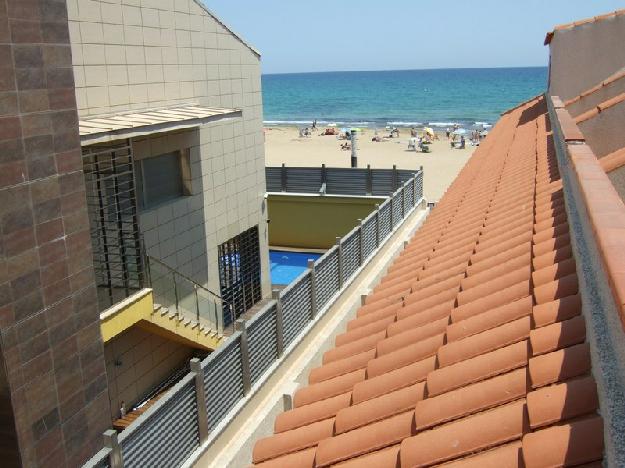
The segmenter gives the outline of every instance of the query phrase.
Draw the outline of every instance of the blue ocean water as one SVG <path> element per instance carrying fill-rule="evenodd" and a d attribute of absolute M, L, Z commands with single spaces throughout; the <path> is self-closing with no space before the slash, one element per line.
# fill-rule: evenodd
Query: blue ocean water
<path fill-rule="evenodd" d="M 401 71 L 331 72 L 318 73 L 270 74 L 261 76 L 264 104 L 264 118 L 266 125 L 296 124 L 309 125 L 314 118 L 320 125 L 331 124 L 374 127 L 423 125 L 445 127 L 453 123 L 468 127 L 484 122 L 491 124 L 496 122 L 502 112 L 535 95 L 545 91 L 547 78 L 547 67 L 526 67 L 518 68 L 405 70 Z"/>
<path fill-rule="evenodd" d="M 275 250 L 269 250 L 270 261 L 271 283 L 277 285 L 287 285 L 297 278 L 300 274 L 306 270 L 308 259 L 317 260 L 322 254 L 317 253 L 297 252 L 291 252 Z"/>

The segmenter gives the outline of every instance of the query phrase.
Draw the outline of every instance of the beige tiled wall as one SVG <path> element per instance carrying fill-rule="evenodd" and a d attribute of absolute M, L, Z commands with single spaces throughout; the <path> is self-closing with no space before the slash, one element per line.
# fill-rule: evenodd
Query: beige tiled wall
<path fill-rule="evenodd" d="M 193 350 L 188 347 L 153 334 L 134 326 L 122 333 L 105 344 L 105 354 L 109 388 L 109 394 L 111 409 L 111 417 L 115 419 L 120 417 L 119 410 L 123 400 L 127 410 L 148 392 L 153 389 L 176 370 L 183 366 L 192 356 Z"/>
<path fill-rule="evenodd" d="M 260 225 L 263 294 L 268 296 L 270 289 L 267 255 L 267 217 L 263 198 L 265 191 L 260 62 L 259 56 L 193 0 L 67 0 L 78 108 L 80 117 L 192 103 L 210 106 L 242 108 L 242 117 L 203 125 L 199 130 L 155 136 L 134 141 L 133 146 L 138 157 L 161 154 L 177 149 L 191 148 L 193 194 L 141 214 L 141 225 L 149 252 L 217 291 L 217 245 L 254 225 Z"/>

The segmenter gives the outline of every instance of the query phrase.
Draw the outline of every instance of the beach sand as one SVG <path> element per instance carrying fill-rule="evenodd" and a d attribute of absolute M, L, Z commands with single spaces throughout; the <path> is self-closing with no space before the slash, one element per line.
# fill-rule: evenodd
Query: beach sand
<path fill-rule="evenodd" d="M 417 169 L 422 165 L 424 169 L 424 196 L 429 201 L 439 201 L 449 184 L 453 181 L 472 153 L 475 148 L 467 144 L 466 150 L 452 149 L 444 134 L 439 134 L 440 139 L 431 145 L 431 153 L 422 153 L 407 149 L 410 132 L 408 128 L 400 130 L 400 137 L 386 140 L 382 142 L 372 142 L 374 129 L 364 129 L 360 136 L 359 146 L 358 167 L 365 167 L 369 164 L 373 168 L 392 168 L 393 164 L 402 169 Z M 296 127 L 266 127 L 265 132 L 265 158 L 267 166 L 278 166 L 284 163 L 288 166 L 319 166 L 324 163 L 329 167 L 349 167 L 351 162 L 351 152 L 339 149 L 344 140 L 338 140 L 336 136 L 320 136 L 318 132 L 307 138 L 300 138 Z M 379 135 L 388 135 L 388 131 L 379 131 Z"/>

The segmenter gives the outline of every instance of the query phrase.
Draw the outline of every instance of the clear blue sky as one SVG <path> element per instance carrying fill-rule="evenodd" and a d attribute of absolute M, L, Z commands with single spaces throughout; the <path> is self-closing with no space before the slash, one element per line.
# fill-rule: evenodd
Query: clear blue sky
<path fill-rule="evenodd" d="M 547 66 L 547 48 L 543 46 L 544 35 L 555 25 L 605 13 L 625 7 L 624 2 L 605 0 L 446 0 L 399 0 L 392 2 L 365 0 L 346 2 L 338 0 L 323 2 L 307 2 L 300 0 L 203 0 L 207 6 L 227 24 L 261 52 L 264 73 L 348 70 L 376 70 L 469 67 Z"/>

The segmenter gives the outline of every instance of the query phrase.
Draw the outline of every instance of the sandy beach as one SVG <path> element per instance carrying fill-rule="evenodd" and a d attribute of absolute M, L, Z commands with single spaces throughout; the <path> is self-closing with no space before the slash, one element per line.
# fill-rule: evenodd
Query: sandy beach
<path fill-rule="evenodd" d="M 382 142 L 373 142 L 374 130 L 364 128 L 360 138 L 358 163 L 359 167 L 365 167 L 369 164 L 373 168 L 391 168 L 394 164 L 399 168 L 409 169 L 424 168 L 424 195 L 430 201 L 437 201 L 442 195 L 469 158 L 475 148 L 467 145 L 466 149 L 452 149 L 444 134 L 439 134 L 439 139 L 430 146 L 432 153 L 424 153 L 408 150 L 408 141 L 410 137 L 410 128 L 400 128 L 400 138 L 386 139 Z M 296 127 L 280 127 L 265 127 L 265 157 L 267 165 L 280 165 L 284 163 L 288 166 L 317 166 L 323 164 L 334 167 L 350 167 L 351 151 L 341 150 L 340 145 L 345 142 L 334 136 L 320 136 L 318 131 L 310 137 L 300 138 Z M 380 130 L 379 135 L 388 135 L 387 131 Z"/>

